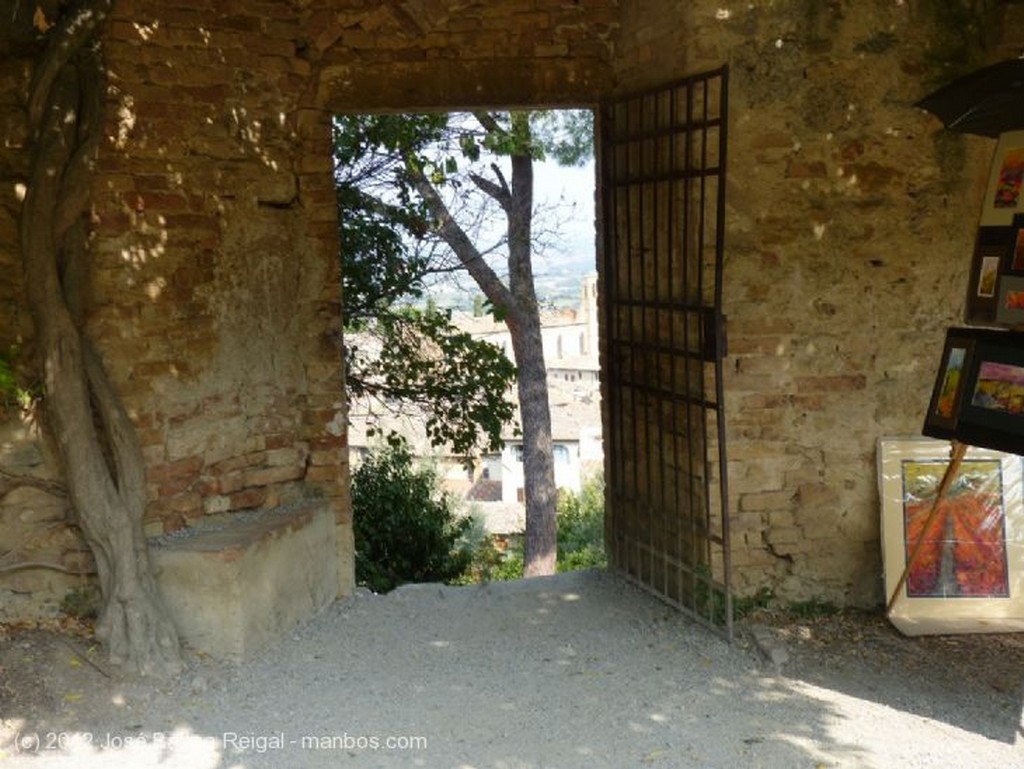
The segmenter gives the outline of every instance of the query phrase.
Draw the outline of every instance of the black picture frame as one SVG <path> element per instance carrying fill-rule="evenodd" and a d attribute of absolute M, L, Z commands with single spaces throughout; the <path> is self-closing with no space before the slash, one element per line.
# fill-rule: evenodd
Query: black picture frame
<path fill-rule="evenodd" d="M 922 432 L 929 437 L 958 441 L 968 445 L 1024 456 L 1024 333 L 1016 331 L 959 327 L 948 329 L 942 356 Z"/>
<path fill-rule="evenodd" d="M 975 335 L 975 346 L 964 386 L 955 433 L 957 440 L 967 444 L 1020 455 L 1024 455 L 1024 333 L 1007 331 L 978 331 Z"/>
<path fill-rule="evenodd" d="M 1024 328 L 1024 275 L 1013 275 L 1005 274 L 1000 277 L 999 283 L 998 302 L 996 310 L 996 321 L 998 325 L 1013 328 Z"/>
<path fill-rule="evenodd" d="M 979 325 L 996 325 L 998 321 L 999 295 L 1001 278 L 1011 264 L 1011 244 L 1017 231 L 1015 227 L 980 227 L 977 234 L 974 253 L 970 270 L 964 316 L 964 323 Z"/>
<path fill-rule="evenodd" d="M 1006 259 L 1002 270 L 1004 274 L 1024 277 L 1024 214 L 1016 214 L 1014 218 L 1012 231 L 1008 239 Z"/>
<path fill-rule="evenodd" d="M 965 389 L 965 379 L 970 372 L 974 351 L 976 334 L 974 329 L 953 328 L 948 330 L 939 368 L 925 420 L 923 434 L 935 438 L 956 439 L 956 430 L 963 404 Z"/>

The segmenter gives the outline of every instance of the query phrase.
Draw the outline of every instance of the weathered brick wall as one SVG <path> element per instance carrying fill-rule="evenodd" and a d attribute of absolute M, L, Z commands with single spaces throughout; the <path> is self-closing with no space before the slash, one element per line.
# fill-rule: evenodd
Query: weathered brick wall
<path fill-rule="evenodd" d="M 149 471 L 149 519 L 170 530 L 202 515 L 275 505 L 297 495 L 313 493 L 339 500 L 346 479 L 342 386 L 335 334 L 340 316 L 336 222 L 327 121 L 309 100 L 313 69 L 296 48 L 305 34 L 291 5 L 273 2 L 218 5 L 184 0 L 175 3 L 118 2 L 107 45 L 112 107 L 95 183 L 97 221 L 90 331 L 105 342 L 106 359 L 139 427 Z M 347 524 L 346 504 L 339 503 L 340 524 Z"/>
<path fill-rule="evenodd" d="M 624 91 L 649 85 L 673 65 L 679 74 L 731 64 L 729 174 L 724 304 L 729 330 L 726 395 L 735 587 L 744 594 L 765 586 L 791 601 L 813 597 L 866 605 L 882 599 L 874 441 L 883 435 L 919 434 L 946 326 L 959 319 L 991 141 L 941 132 L 937 121 L 910 106 L 950 74 L 941 64 L 965 65 L 954 45 L 972 32 L 952 29 L 920 3 L 688 3 L 683 23 L 671 24 L 667 5 L 625 2 L 618 74 Z"/>
<path fill-rule="evenodd" d="M 273 506 L 307 494 L 326 497 L 337 512 L 344 565 L 340 586 L 349 581 L 352 564 L 342 380 L 337 336 L 340 314 L 337 231 L 327 116 L 311 100 L 312 66 L 296 52 L 305 34 L 293 6 L 275 2 L 212 5 L 204 0 L 172 2 L 117 2 L 104 47 L 110 75 L 106 133 L 96 166 L 93 196 L 94 230 L 88 326 L 139 430 L 148 470 L 147 532 L 158 533 L 193 524 L 204 515 Z M 15 127 L 22 130 L 30 61 L 5 62 L 2 99 L 15 103 Z M 33 570 L 0 577 L 0 586 L 44 594 L 54 573 Z M 0 225 L 0 265 L 18 261 L 9 203 L 6 183 Z M 7 316 L 16 311 L 21 334 L 27 334 L 24 308 L 3 300 L 18 293 L 17 283 L 5 280 L 0 297 L 4 343 L 15 331 Z M 28 512 L 18 490 L 4 499 L 5 519 Z M 28 160 L 19 155 L 10 175 L 24 182 Z M 7 457 L 26 456 L 23 445 L 11 440 Z"/>
<path fill-rule="evenodd" d="M 449 110 L 476 106 L 573 105 L 594 103 L 608 87 L 614 36 L 617 31 L 618 3 L 613 1 L 539 3 L 528 0 L 496 0 L 455 4 L 444 0 L 423 0 L 419 2 L 328 2 L 320 1 L 308 16 L 310 54 L 322 68 L 317 97 L 321 105 L 336 112 L 386 110 Z"/>
<path fill-rule="evenodd" d="M 873 442 L 881 435 L 918 432 L 944 327 L 957 319 L 990 141 L 943 134 L 933 119 L 907 106 L 931 88 L 950 33 L 914 3 L 679 3 L 638 0 L 542 3 L 525 0 L 453 3 L 446 0 L 262 2 L 119 0 L 108 36 L 108 125 L 94 180 L 95 231 L 89 326 L 142 434 L 149 471 L 148 528 L 163 531 L 213 513 L 275 504 L 297 494 L 318 493 L 333 499 L 344 540 L 349 531 L 342 384 L 334 335 L 339 321 L 336 214 L 331 177 L 329 119 L 334 111 L 582 104 L 726 62 L 733 65 L 726 300 L 731 346 L 727 384 L 736 583 L 742 593 L 767 585 L 787 598 L 818 596 L 860 604 L 878 600 L 880 579 Z M 18 277 L 15 184 L 26 177 L 23 110 L 32 50 L 0 58 L 0 270 L 0 344 L 31 340 Z M 13 456 L 44 478 L 55 473 L 43 442 L 27 440 L 18 421 L 0 439 L 4 468 Z M 0 508 L 1 528 L 35 507 L 8 494 Z M 60 500 L 51 495 L 36 506 L 40 531 L 63 514 Z M 33 591 L 55 575 L 20 572 L 17 590 Z M 12 542 L 14 529 L 0 528 L 1 542 Z"/>

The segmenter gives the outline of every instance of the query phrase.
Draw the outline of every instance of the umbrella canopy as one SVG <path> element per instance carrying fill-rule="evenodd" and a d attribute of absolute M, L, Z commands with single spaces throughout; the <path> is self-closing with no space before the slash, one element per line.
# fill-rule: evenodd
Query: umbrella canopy
<path fill-rule="evenodd" d="M 958 132 L 975 134 L 994 138 L 1005 132 L 1024 129 L 1024 58 L 1006 60 L 966 75 L 943 87 L 919 101 L 916 105 L 934 114 L 941 119 L 947 129 Z"/>

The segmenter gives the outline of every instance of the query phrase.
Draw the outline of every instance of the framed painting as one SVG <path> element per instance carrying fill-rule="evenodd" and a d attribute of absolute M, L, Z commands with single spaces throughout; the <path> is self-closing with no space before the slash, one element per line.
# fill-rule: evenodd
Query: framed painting
<path fill-rule="evenodd" d="M 1005 272 L 1010 274 L 1024 276 L 1024 214 L 1018 214 L 1014 217 L 1013 226 L 1013 230 L 1009 239 L 1010 247 L 1006 263 Z"/>
<path fill-rule="evenodd" d="M 996 149 L 991 168 L 980 220 L 981 226 L 1011 226 L 1015 214 L 1024 213 L 1024 131 L 1011 131 L 1001 135 Z"/>
<path fill-rule="evenodd" d="M 1024 328 L 1024 275 L 1004 275 L 1000 281 L 998 302 L 996 312 L 996 320 L 999 325 Z"/>
<path fill-rule="evenodd" d="M 1024 455 L 1024 334 L 1008 331 L 977 330 L 972 331 L 975 343 L 969 365 L 965 368 L 964 387 L 955 433 L 957 439 L 970 445 Z"/>
<path fill-rule="evenodd" d="M 923 433 L 931 437 L 953 439 L 956 435 L 955 431 L 961 408 L 964 390 L 964 379 L 970 364 L 974 345 L 974 336 L 966 330 L 951 328 L 948 332 L 938 374 L 926 418 Z"/>
<path fill-rule="evenodd" d="M 916 438 L 882 438 L 878 445 L 878 468 L 881 505 L 881 536 L 886 598 L 891 596 L 919 540 L 922 545 L 888 617 L 906 635 L 949 633 L 1024 631 L 1024 514 L 1021 484 L 1022 459 L 1018 456 L 971 446 L 927 530 L 923 529 L 934 505 L 937 491 L 950 462 L 950 442 Z"/>
<path fill-rule="evenodd" d="M 967 323 L 981 325 L 993 325 L 997 322 L 998 294 L 1001 277 L 1006 270 L 1008 245 L 1014 230 L 1010 227 L 981 227 L 977 234 L 974 254 L 969 276 L 964 318 Z"/>

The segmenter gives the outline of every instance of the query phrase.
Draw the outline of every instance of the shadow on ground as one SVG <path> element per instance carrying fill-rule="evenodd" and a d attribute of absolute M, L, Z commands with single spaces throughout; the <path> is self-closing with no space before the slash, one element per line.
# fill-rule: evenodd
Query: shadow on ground
<path fill-rule="evenodd" d="M 752 618 L 752 623 L 768 632 L 771 646 L 789 658 L 780 666 L 784 675 L 903 712 L 942 722 L 989 739 L 1011 744 L 1024 740 L 1021 715 L 1024 710 L 1024 633 L 904 637 L 899 633 L 879 612 L 845 612 L 830 616 L 801 619 L 783 614 L 763 613 Z"/>
<path fill-rule="evenodd" d="M 575 769 L 579 767 L 774 768 L 1008 766 L 1021 757 L 1006 738 L 1007 721 L 985 727 L 987 716 L 1002 709 L 970 698 L 927 665 L 911 666 L 898 638 L 880 655 L 874 633 L 828 641 L 797 624 L 775 623 L 770 632 L 789 639 L 790 659 L 777 671 L 743 635 L 733 646 L 606 572 L 580 572 L 556 577 L 469 587 L 409 586 L 382 597 L 364 593 L 340 603 L 246 663 L 235 666 L 193 656 L 186 676 L 163 684 L 121 678 L 105 670 L 98 653 L 77 641 L 46 634 L 12 634 L 0 643 L 0 767 L 181 767 L 189 769 L 307 769 L 319 767 L 429 767 L 433 769 Z M 48 735 L 63 735 L 64 744 L 45 745 Z"/>

